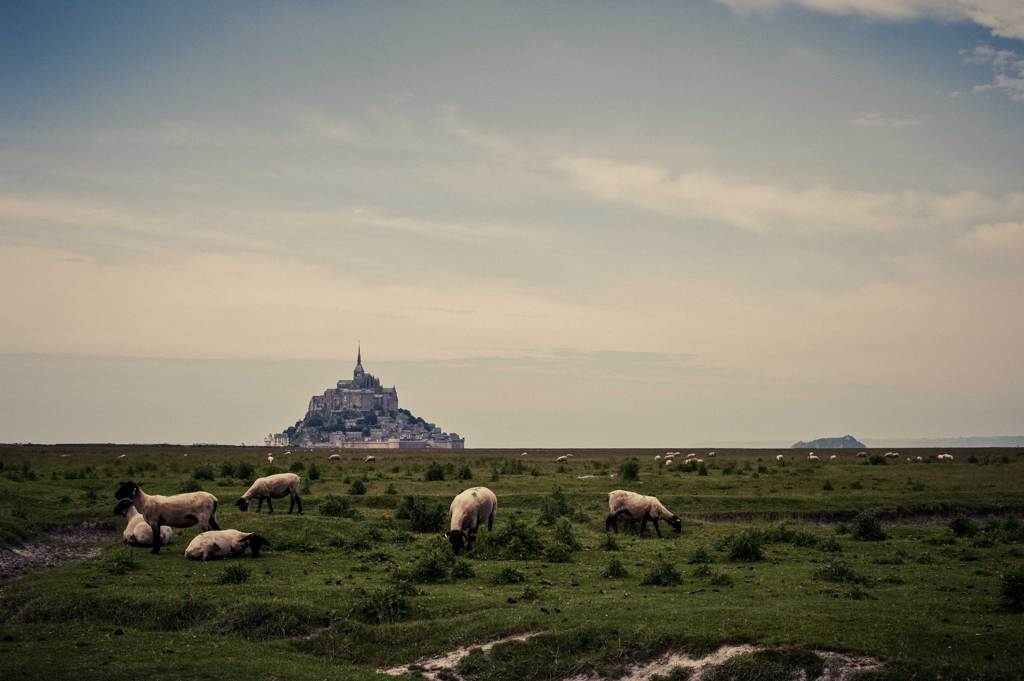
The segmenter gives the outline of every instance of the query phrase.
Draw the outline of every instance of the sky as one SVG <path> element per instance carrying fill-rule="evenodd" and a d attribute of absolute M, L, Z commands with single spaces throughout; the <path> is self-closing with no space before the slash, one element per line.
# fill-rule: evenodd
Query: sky
<path fill-rule="evenodd" d="M 718 0 L 687 2 L 77 3 L 40 1 L 0 3 L 0 442 L 257 442 L 301 418 L 309 398 L 351 374 L 358 342 L 366 369 L 397 388 L 401 404 L 479 447 L 613 447 L 786 442 L 828 435 L 944 437 L 1024 433 L 1024 6 L 1017 0 Z"/>

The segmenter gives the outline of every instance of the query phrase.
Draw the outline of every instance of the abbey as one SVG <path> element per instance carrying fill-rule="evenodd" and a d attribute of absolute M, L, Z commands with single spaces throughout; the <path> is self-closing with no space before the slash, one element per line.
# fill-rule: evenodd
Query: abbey
<path fill-rule="evenodd" d="M 338 380 L 335 386 L 311 398 L 304 418 L 281 433 L 272 433 L 265 438 L 265 443 L 270 446 L 340 447 L 357 448 L 464 448 L 465 440 L 456 433 L 445 433 L 438 427 L 398 406 L 397 388 L 384 388 L 379 379 L 363 370 L 359 347 L 352 380 Z"/>

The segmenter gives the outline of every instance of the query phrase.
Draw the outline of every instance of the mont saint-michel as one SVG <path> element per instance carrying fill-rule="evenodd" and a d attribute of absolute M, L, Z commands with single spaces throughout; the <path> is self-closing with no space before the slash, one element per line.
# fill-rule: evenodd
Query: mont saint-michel
<path fill-rule="evenodd" d="M 456 433 L 446 433 L 438 426 L 412 414 L 408 409 L 399 408 L 396 387 L 383 387 L 380 380 L 363 369 L 359 347 L 352 380 L 338 380 L 335 387 L 311 397 L 304 418 L 279 433 L 271 433 L 264 439 L 267 446 L 289 446 L 386 449 L 420 448 L 463 449 L 466 441 Z"/>

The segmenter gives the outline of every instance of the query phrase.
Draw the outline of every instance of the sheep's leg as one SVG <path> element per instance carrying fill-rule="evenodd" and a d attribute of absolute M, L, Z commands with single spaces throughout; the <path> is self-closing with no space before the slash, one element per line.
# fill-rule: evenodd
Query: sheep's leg
<path fill-rule="evenodd" d="M 217 531 L 221 529 L 218 522 L 216 520 L 215 516 L 212 512 L 208 519 L 208 526 L 207 531 L 210 529 Z"/>
<path fill-rule="evenodd" d="M 605 528 L 606 532 L 614 528 L 614 530 L 617 534 L 616 514 L 609 514 L 606 519 Z"/>
<path fill-rule="evenodd" d="M 656 530 L 656 532 L 659 538 L 663 537 L 660 531 L 660 521 L 658 518 L 654 518 L 653 521 L 654 526 Z"/>
<path fill-rule="evenodd" d="M 263 498 L 259 496 L 258 503 L 257 513 L 260 513 L 262 508 L 263 502 Z"/>
<path fill-rule="evenodd" d="M 645 533 L 648 520 L 648 514 L 647 516 L 646 512 L 642 518 L 640 533 L 642 535 Z"/>
<path fill-rule="evenodd" d="M 150 525 L 153 535 L 153 547 L 151 551 L 152 554 L 159 554 L 161 543 L 161 526 L 159 520 L 154 524 Z"/>
<path fill-rule="evenodd" d="M 295 497 L 294 493 L 289 495 L 290 499 L 290 503 L 289 507 L 288 514 L 291 514 L 294 508 L 295 502 Z"/>
<path fill-rule="evenodd" d="M 268 506 L 269 510 L 269 513 L 273 513 L 272 499 L 268 496 L 267 501 Z"/>
<path fill-rule="evenodd" d="M 494 516 L 494 512 L 492 511 L 493 512 L 489 515 L 488 522 L 488 530 L 491 531 L 493 526 Z"/>
<path fill-rule="evenodd" d="M 295 502 L 298 508 L 298 514 L 303 514 L 301 499 L 299 495 L 295 493 L 294 498 Z"/>

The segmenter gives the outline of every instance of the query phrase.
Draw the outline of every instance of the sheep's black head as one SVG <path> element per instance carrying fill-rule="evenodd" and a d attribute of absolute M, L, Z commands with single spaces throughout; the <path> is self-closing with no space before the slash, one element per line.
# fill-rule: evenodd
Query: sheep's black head
<path fill-rule="evenodd" d="M 252 533 L 247 540 L 248 546 L 252 553 L 252 558 L 258 558 L 261 548 L 270 546 L 266 539 L 257 533 Z"/>
<path fill-rule="evenodd" d="M 136 494 L 139 487 L 134 481 L 126 481 L 120 483 L 115 495 L 115 499 L 132 499 Z"/>
<path fill-rule="evenodd" d="M 129 499 L 121 499 L 116 505 L 113 510 L 114 515 L 124 516 L 133 505 L 133 502 Z"/>
<path fill-rule="evenodd" d="M 677 533 L 681 533 L 682 527 L 682 520 L 677 516 L 673 515 L 672 517 L 666 520 L 666 521 Z"/>
<path fill-rule="evenodd" d="M 244 498 L 239 498 L 235 504 L 239 509 L 239 510 L 243 512 L 247 511 L 249 504 L 248 500 Z"/>
<path fill-rule="evenodd" d="M 455 554 L 459 554 L 463 547 L 468 543 L 466 534 L 460 530 L 450 530 L 445 536 L 451 544 Z"/>

